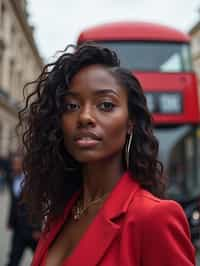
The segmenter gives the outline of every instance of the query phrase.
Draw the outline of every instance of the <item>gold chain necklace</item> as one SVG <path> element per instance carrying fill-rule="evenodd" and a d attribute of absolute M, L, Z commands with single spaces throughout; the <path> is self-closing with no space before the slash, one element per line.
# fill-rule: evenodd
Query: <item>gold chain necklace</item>
<path fill-rule="evenodd" d="M 104 194 L 102 197 L 100 197 L 95 200 L 89 202 L 86 207 L 83 207 L 81 201 L 82 200 L 78 200 L 76 204 L 73 206 L 72 210 L 72 214 L 73 220 L 78 221 L 80 218 L 91 206 L 103 201 L 109 193 Z"/>

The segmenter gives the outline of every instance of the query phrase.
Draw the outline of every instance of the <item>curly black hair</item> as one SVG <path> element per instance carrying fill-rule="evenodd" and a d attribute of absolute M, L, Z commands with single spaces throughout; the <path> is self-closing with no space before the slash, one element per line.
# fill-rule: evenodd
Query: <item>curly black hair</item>
<path fill-rule="evenodd" d="M 129 165 L 129 169 L 132 173 L 135 179 L 147 190 L 157 196 L 163 197 L 165 184 L 164 180 L 162 164 L 157 160 L 158 150 L 158 142 L 153 134 L 152 118 L 148 110 L 145 96 L 139 82 L 133 74 L 129 71 L 120 67 L 120 63 L 116 53 L 107 48 L 88 43 L 77 46 L 68 46 L 57 60 L 53 63 L 46 65 L 37 80 L 27 84 L 26 88 L 30 86 L 34 86 L 33 91 L 26 98 L 25 106 L 19 113 L 19 127 L 23 136 L 24 152 L 24 169 L 25 177 L 23 189 L 23 200 L 29 204 L 32 215 L 37 217 L 40 222 L 47 216 L 53 218 L 57 217 L 63 210 L 67 202 L 75 191 L 79 189 L 82 181 L 80 164 L 74 160 L 64 148 L 63 139 L 63 133 L 61 127 L 61 118 L 64 106 L 64 96 L 72 78 L 78 71 L 84 67 L 95 64 L 104 66 L 128 92 L 128 108 L 130 118 L 134 120 L 134 126 L 133 141 L 130 148 Z"/>

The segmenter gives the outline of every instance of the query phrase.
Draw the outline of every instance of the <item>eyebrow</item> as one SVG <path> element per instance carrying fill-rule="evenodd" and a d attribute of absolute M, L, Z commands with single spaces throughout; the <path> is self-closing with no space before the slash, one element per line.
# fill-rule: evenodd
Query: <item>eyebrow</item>
<path fill-rule="evenodd" d="M 112 94 L 113 94 L 119 97 L 119 94 L 115 91 L 111 89 L 98 89 L 94 91 L 94 94 L 97 95 Z M 66 96 L 72 96 L 79 97 L 80 95 L 81 94 L 73 91 L 67 91 Z"/>

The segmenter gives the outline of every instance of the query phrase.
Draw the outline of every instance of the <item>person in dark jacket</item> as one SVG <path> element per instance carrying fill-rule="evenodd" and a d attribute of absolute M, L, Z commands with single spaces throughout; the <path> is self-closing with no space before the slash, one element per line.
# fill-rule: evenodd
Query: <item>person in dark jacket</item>
<path fill-rule="evenodd" d="M 7 264 L 7 266 L 16 266 L 20 265 L 20 261 L 26 248 L 30 248 L 33 252 L 35 250 L 40 234 L 39 227 L 31 225 L 28 219 L 28 214 L 24 204 L 20 204 L 22 188 L 22 184 L 24 176 L 22 169 L 22 156 L 19 154 L 14 154 L 11 160 L 11 174 L 9 180 L 9 186 L 11 197 L 10 209 L 8 219 L 8 228 L 13 231 L 11 242 L 11 246 Z"/>

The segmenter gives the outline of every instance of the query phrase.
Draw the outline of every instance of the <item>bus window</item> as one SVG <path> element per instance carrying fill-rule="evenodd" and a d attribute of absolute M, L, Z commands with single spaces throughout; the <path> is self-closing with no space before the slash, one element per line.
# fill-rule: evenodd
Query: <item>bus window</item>
<path fill-rule="evenodd" d="M 198 166 L 197 159 L 197 155 L 200 156 L 200 152 L 198 149 L 198 155 L 197 154 L 197 144 L 196 129 L 191 126 L 187 125 L 183 125 L 181 126 L 165 128 L 155 128 L 155 134 L 159 141 L 159 159 L 163 162 L 168 178 L 168 188 L 167 193 L 169 198 L 175 199 L 181 201 L 183 201 L 189 198 L 193 198 L 199 194 L 200 188 L 200 179 Z M 198 143 L 200 146 L 200 139 L 198 139 Z"/>
<path fill-rule="evenodd" d="M 119 56 L 121 63 L 122 67 L 128 68 L 134 71 L 145 71 L 168 72 L 183 72 L 192 71 L 192 63 L 190 51 L 189 44 L 183 43 L 161 42 L 150 41 L 146 42 L 138 41 L 108 41 L 104 42 L 98 42 L 103 46 L 110 48 L 117 52 Z"/>
<path fill-rule="evenodd" d="M 182 65 L 186 66 L 185 67 L 185 70 L 188 71 L 190 71 L 192 67 L 192 60 L 191 53 L 190 49 L 189 51 L 190 47 L 186 45 L 184 45 L 183 44 L 181 53 L 182 55 Z"/>
<path fill-rule="evenodd" d="M 194 147 L 195 143 L 194 134 L 189 134 L 189 135 L 185 137 L 184 141 L 185 151 L 185 158 L 184 158 L 186 169 L 186 177 L 190 177 L 185 179 L 188 181 L 187 182 L 188 193 L 191 194 L 189 193 L 193 190 L 191 189 L 195 189 L 196 178 L 196 174 L 197 174 L 195 170 L 195 149 Z"/>
<path fill-rule="evenodd" d="M 163 72 L 175 72 L 180 71 L 178 66 L 182 65 L 181 64 L 181 59 L 178 53 L 174 54 L 167 59 L 162 65 L 161 63 L 160 70 Z"/>
<path fill-rule="evenodd" d="M 168 189 L 168 194 L 172 196 L 172 197 L 176 197 L 178 195 L 186 194 L 186 190 L 185 173 L 184 155 L 183 151 L 184 149 L 184 145 L 183 147 L 182 143 L 179 143 L 173 147 L 171 153 L 169 161 L 169 166 L 167 170 L 169 180 Z"/>
<path fill-rule="evenodd" d="M 196 154 L 197 152 L 196 160 L 197 176 L 197 182 L 196 186 L 199 187 L 200 187 L 200 126 L 198 129 L 197 127 L 196 134 Z"/>

